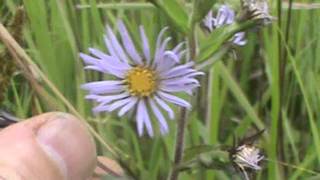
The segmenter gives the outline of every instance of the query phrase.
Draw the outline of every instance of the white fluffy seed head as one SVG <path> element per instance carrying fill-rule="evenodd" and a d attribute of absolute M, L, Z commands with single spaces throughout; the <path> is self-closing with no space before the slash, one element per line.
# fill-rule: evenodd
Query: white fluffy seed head
<path fill-rule="evenodd" d="M 256 147 L 252 145 L 247 145 L 246 144 L 239 146 L 236 150 L 237 152 L 232 156 L 233 158 L 234 163 L 242 169 L 250 169 L 255 170 L 259 170 L 262 168 L 259 166 L 259 162 L 265 157 L 262 155 L 261 156 L 260 150 Z"/>

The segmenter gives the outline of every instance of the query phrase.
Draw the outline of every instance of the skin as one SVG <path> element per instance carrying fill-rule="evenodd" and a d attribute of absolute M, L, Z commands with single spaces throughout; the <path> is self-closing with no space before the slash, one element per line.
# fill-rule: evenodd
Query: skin
<path fill-rule="evenodd" d="M 40 115 L 29 119 L 11 126 L 0 131 L 0 179 L 11 180 L 44 180 L 84 180 L 91 179 L 96 163 L 96 151 L 94 142 L 87 129 L 81 121 L 70 115 L 63 113 L 52 112 Z"/>

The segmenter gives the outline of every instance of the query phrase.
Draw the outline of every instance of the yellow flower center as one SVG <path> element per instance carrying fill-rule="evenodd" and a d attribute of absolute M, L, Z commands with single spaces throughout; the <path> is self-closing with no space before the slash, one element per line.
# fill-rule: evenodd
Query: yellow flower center
<path fill-rule="evenodd" d="M 154 71 L 148 68 L 144 67 L 135 67 L 129 71 L 125 79 L 128 85 L 128 89 L 131 95 L 136 96 L 144 97 L 149 96 L 156 90 L 156 76 Z"/>

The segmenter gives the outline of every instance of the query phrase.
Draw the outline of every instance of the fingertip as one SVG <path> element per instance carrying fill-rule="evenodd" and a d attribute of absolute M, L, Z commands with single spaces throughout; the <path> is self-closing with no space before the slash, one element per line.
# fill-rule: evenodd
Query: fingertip
<path fill-rule="evenodd" d="M 96 162 L 96 153 L 95 144 L 93 140 L 83 122 L 82 122 L 73 116 L 65 113 L 52 113 L 48 114 L 44 114 L 43 118 L 40 116 L 36 117 L 42 126 L 35 126 L 37 139 L 40 145 L 43 149 L 58 165 L 62 172 L 66 174 L 67 179 L 85 179 L 91 176 L 95 166 Z M 33 122 L 33 123 L 37 124 L 37 122 Z"/>
<path fill-rule="evenodd" d="M 13 125 L 0 131 L 0 175 L 6 174 L 11 175 L 15 175 L 5 169 L 10 169 L 17 174 L 21 174 L 26 179 L 31 179 L 35 180 L 44 178 L 49 179 L 61 179 L 61 177 L 72 180 L 85 179 L 91 176 L 96 165 L 96 151 L 94 142 L 84 123 L 73 116 L 65 113 L 55 112 L 42 114 Z"/>

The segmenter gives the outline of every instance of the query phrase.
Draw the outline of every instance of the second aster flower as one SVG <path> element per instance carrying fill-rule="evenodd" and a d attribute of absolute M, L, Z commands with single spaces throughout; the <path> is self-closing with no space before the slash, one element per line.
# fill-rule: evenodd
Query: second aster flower
<path fill-rule="evenodd" d="M 229 25 L 235 22 L 235 13 L 230 7 L 226 5 L 222 5 L 219 9 L 217 14 L 215 18 L 213 15 L 213 13 L 211 10 L 204 19 L 203 22 L 204 26 L 210 31 L 208 32 L 212 32 L 214 29 L 219 28 L 224 25 Z M 233 44 L 240 46 L 241 46 L 245 45 L 247 41 L 245 38 L 245 33 L 243 32 L 237 32 L 231 40 Z"/>
<path fill-rule="evenodd" d="M 118 26 L 121 42 L 108 25 L 106 30 L 105 43 L 109 53 L 107 54 L 96 49 L 90 48 L 89 50 L 92 56 L 81 53 L 80 55 L 86 65 L 84 69 L 90 69 L 114 76 L 115 80 L 110 80 L 90 82 L 81 86 L 90 93 L 85 97 L 100 103 L 93 109 L 94 113 L 108 111 L 106 112 L 118 111 L 118 115 L 122 116 L 131 110 L 135 111 L 137 128 L 139 135 L 143 135 L 145 127 L 149 136 L 154 136 L 154 129 L 152 125 L 151 119 L 153 113 L 159 124 L 161 134 L 167 133 L 169 129 L 166 119 L 162 111 L 165 111 L 170 119 L 174 119 L 174 113 L 168 103 L 170 103 L 187 108 L 191 108 L 190 103 L 183 99 L 172 94 L 179 92 L 183 92 L 191 94 L 193 89 L 199 86 L 199 82 L 194 78 L 202 73 L 193 69 L 194 62 L 189 62 L 183 65 L 181 60 L 184 55 L 183 42 L 171 50 L 167 50 L 167 45 L 171 38 L 169 37 L 163 40 L 163 36 L 167 28 L 164 28 L 160 33 L 157 39 L 154 55 L 151 55 L 151 49 L 144 28 L 140 25 L 140 35 L 142 47 L 142 53 L 138 52 L 132 40 L 126 27 L 122 21 L 118 21 Z"/>

